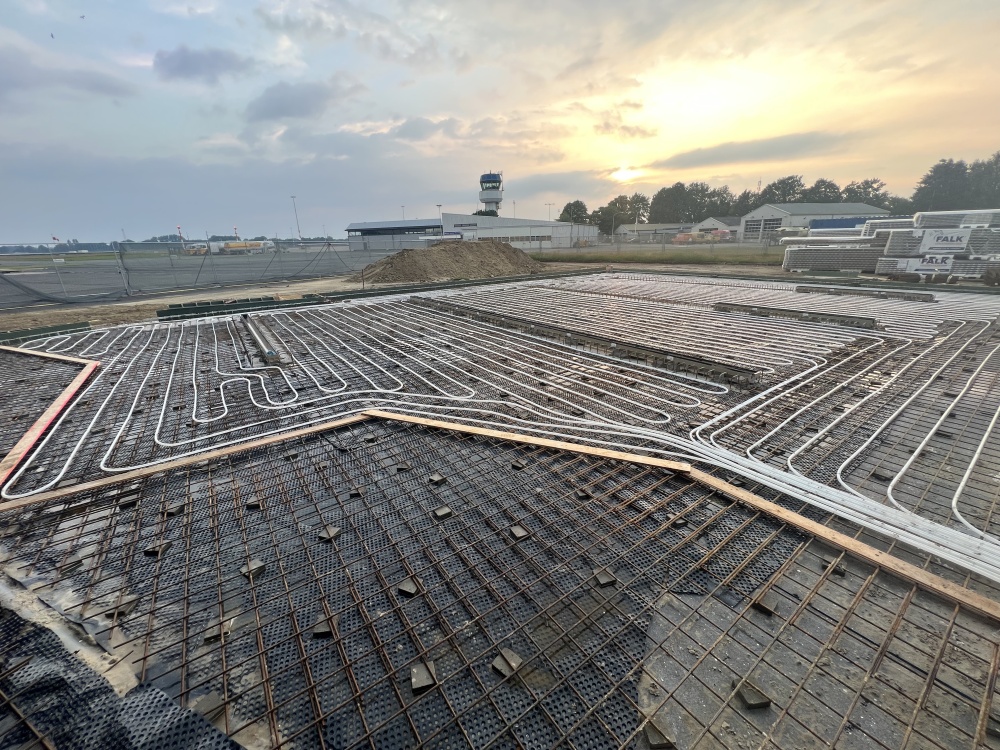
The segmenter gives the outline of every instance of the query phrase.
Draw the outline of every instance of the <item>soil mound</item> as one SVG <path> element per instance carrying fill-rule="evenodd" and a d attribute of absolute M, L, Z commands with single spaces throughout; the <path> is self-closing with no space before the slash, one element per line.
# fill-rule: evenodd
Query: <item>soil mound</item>
<path fill-rule="evenodd" d="M 365 283 L 399 283 L 440 281 L 456 279 L 476 279 L 522 275 L 540 272 L 544 265 L 533 260 L 520 250 L 505 242 L 485 240 L 481 241 L 445 241 L 424 249 L 406 249 L 382 259 L 366 267 L 363 273 Z M 352 277 L 351 281 L 362 281 L 361 274 Z"/>

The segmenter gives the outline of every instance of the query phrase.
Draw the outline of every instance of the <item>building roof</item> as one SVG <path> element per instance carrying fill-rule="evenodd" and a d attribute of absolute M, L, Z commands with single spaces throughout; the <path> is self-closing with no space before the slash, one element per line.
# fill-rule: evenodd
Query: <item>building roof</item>
<path fill-rule="evenodd" d="M 686 222 L 682 223 L 638 223 L 638 232 L 655 232 L 669 230 L 677 230 L 686 227 L 692 226 L 692 222 Z M 620 230 L 626 232 L 636 232 L 636 223 L 627 221 L 616 225 L 616 230 Z"/>
<path fill-rule="evenodd" d="M 728 226 L 739 226 L 742 217 L 738 216 L 711 216 L 703 221 L 715 220 Z"/>
<path fill-rule="evenodd" d="M 438 219 L 415 219 L 411 220 L 382 221 L 368 222 L 353 222 L 347 227 L 345 231 L 359 231 L 385 229 L 433 229 L 442 227 L 442 221 Z"/>
<path fill-rule="evenodd" d="M 807 202 L 803 203 L 769 203 L 765 205 L 792 215 L 883 215 L 890 214 L 888 210 L 879 208 L 863 203 L 828 203 Z"/>
<path fill-rule="evenodd" d="M 445 225 L 451 224 L 453 225 L 460 221 L 464 223 L 469 221 L 474 222 L 480 228 L 533 227 L 545 225 L 566 225 L 572 223 L 553 220 L 548 220 L 500 216 L 496 217 L 473 214 L 445 213 L 443 214 Z"/>

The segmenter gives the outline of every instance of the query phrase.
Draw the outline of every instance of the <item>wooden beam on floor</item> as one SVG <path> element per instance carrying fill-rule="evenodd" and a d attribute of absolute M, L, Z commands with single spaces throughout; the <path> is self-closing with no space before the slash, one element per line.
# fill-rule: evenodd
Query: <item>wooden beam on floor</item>
<path fill-rule="evenodd" d="M 315 434 L 348 425 L 364 421 L 369 418 L 363 412 L 346 417 L 255 439 L 150 466 L 105 477 L 71 486 L 0 503 L 0 512 L 29 506 L 60 499 L 83 492 L 97 490 L 173 470 L 243 452 Z"/>
<path fill-rule="evenodd" d="M 818 540 L 842 550 L 853 558 L 861 560 L 979 615 L 1000 622 L 1000 603 L 979 594 L 803 516 L 685 463 L 562 441 L 379 410 L 369 410 L 351 416 L 257 439 L 93 481 L 0 504 L 0 512 L 45 502 L 146 477 L 198 463 L 314 434 L 374 418 L 406 423 L 581 454 L 609 460 L 619 460 L 681 473 L 703 486 L 711 488 Z"/>
<path fill-rule="evenodd" d="M 701 484 L 711 487 L 738 501 L 845 552 L 852 557 L 869 563 L 889 573 L 976 613 L 1000 622 L 1000 603 L 988 598 L 842 533 L 821 524 L 700 470 L 692 469 L 689 473 L 690 477 Z"/>
<path fill-rule="evenodd" d="M 372 417 L 473 434 L 513 442 L 579 453 L 605 459 L 629 461 L 631 463 L 653 466 L 681 473 L 688 473 L 692 468 L 691 464 L 687 463 L 599 448 L 594 446 L 566 442 L 519 433 L 512 433 L 458 423 L 447 422 L 404 414 L 379 410 L 368 410 L 363 413 Z"/>
<path fill-rule="evenodd" d="M 5 351 L 25 355 L 35 356 L 44 358 L 85 365 L 90 364 L 96 361 L 54 353 L 0 345 L 0 351 Z"/>
<path fill-rule="evenodd" d="M 590 446 L 511 433 L 378 410 L 364 412 L 369 416 L 478 435 L 527 444 L 547 447 L 604 458 L 621 460 L 643 465 L 660 467 L 686 474 L 695 482 L 718 491 L 754 509 L 834 547 L 842 550 L 853 558 L 864 561 L 977 614 L 1000 622 L 1000 603 L 981 595 L 835 530 L 822 525 L 803 516 L 685 463 L 602 449 Z"/>
<path fill-rule="evenodd" d="M 0 462 L 0 488 L 4 484 L 22 460 L 31 450 L 45 431 L 69 403 L 95 370 L 99 367 L 100 363 L 96 361 L 76 360 L 76 362 L 83 363 L 84 367 L 70 383 L 22 436 L 12 449 Z"/>

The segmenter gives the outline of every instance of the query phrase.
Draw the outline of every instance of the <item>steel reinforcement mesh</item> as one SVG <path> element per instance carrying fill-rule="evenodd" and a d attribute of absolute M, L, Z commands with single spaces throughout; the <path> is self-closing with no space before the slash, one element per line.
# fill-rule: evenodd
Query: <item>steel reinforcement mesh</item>
<path fill-rule="evenodd" d="M 142 748 L 198 748 L 202 750 L 238 750 L 238 745 L 214 728 L 199 714 L 180 707 L 160 690 L 148 685 L 139 685 L 120 698 L 110 684 L 67 651 L 53 632 L 27 621 L 10 611 L 0 609 L 0 750 L 39 748 L 73 748 L 77 750 L 138 750 Z"/>
<path fill-rule="evenodd" d="M 132 664 L 139 678 L 210 717 L 237 741 L 267 736 L 267 744 L 300 747 L 548 747 L 601 748 L 638 743 L 644 723 L 638 687 L 644 660 L 659 645 L 649 627 L 666 592 L 699 594 L 734 608 L 746 602 L 799 548 L 803 538 L 683 477 L 661 469 L 390 422 L 370 421 L 310 439 L 284 443 L 0 516 L 8 570 L 26 584 L 42 584 L 41 599 L 88 630 L 108 651 Z"/>
<path fill-rule="evenodd" d="M 0 423 L 0 458 L 6 456 L 23 435 L 82 370 L 83 365 L 0 349 L 0 393 L 6 394 L 4 416 Z"/>

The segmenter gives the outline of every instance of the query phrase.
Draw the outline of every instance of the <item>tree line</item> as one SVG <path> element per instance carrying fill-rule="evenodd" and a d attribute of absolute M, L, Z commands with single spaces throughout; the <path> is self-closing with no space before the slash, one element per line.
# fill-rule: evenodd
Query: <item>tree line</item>
<path fill-rule="evenodd" d="M 612 228 L 631 223 L 696 223 L 713 216 L 742 216 L 766 204 L 815 202 L 822 203 L 858 202 L 886 209 L 895 215 L 909 215 L 919 211 L 1000 208 L 1000 150 L 988 158 L 968 163 L 962 160 L 942 159 L 923 176 L 909 198 L 889 193 L 883 180 L 876 177 L 851 182 L 842 188 L 832 180 L 820 177 L 811 185 L 806 184 L 802 175 L 790 175 L 776 180 L 757 190 L 745 190 L 736 195 L 727 185 L 714 188 L 703 182 L 677 183 L 660 189 L 650 198 L 641 192 L 619 196 L 591 212 L 582 200 L 570 201 L 562 210 L 558 220 L 595 225 L 602 234 L 612 234 Z"/>

